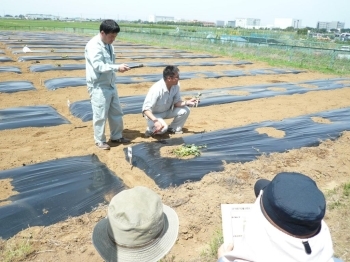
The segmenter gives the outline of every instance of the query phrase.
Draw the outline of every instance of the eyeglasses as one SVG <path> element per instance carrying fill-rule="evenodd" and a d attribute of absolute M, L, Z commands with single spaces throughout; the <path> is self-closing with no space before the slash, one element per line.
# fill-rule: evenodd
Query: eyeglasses
<path fill-rule="evenodd" d="M 169 76 L 170 79 L 179 79 L 179 75 L 174 75 L 176 76 Z"/>

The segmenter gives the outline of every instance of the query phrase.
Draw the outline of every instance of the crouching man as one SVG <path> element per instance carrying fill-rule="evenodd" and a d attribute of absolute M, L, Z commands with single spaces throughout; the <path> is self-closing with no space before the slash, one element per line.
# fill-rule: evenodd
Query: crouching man
<path fill-rule="evenodd" d="M 163 134 L 167 132 L 174 134 L 181 134 L 183 133 L 182 129 L 189 115 L 190 111 L 189 106 L 193 106 L 200 101 L 195 98 L 185 101 L 181 100 L 179 77 L 179 69 L 175 66 L 167 66 L 163 71 L 163 78 L 154 84 L 150 89 L 144 101 L 142 112 L 147 121 L 147 129 L 145 133 L 145 137 L 149 137 L 155 134 Z M 165 123 L 164 119 L 169 119 L 173 117 L 173 120 L 169 126 Z"/>

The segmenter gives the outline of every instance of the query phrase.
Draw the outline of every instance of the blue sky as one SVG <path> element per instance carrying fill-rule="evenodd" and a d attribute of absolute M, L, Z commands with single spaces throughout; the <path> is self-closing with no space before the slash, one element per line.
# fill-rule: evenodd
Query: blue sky
<path fill-rule="evenodd" d="M 316 27 L 317 21 L 336 21 L 345 22 L 345 27 L 350 29 L 350 0 L 335 0 L 331 1 L 309 0 L 232 0 L 179 0 L 175 1 L 157 0 L 127 0 L 123 1 L 113 0 L 60 0 L 56 1 L 48 0 L 1 0 L 0 11 L 1 17 L 6 14 L 15 15 L 31 13 L 48 14 L 61 16 L 99 18 L 105 19 L 110 18 L 115 19 L 138 20 L 136 19 L 148 20 L 149 15 L 172 16 L 176 18 L 191 19 L 214 22 L 217 20 L 231 21 L 237 18 L 256 18 L 261 19 L 261 25 L 269 25 L 273 24 L 275 18 L 293 18 L 302 20 L 302 26 L 307 26 Z"/>

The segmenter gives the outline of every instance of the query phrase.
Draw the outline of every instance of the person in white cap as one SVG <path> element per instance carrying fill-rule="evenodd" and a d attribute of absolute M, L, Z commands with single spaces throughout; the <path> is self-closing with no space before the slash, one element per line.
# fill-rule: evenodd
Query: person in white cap
<path fill-rule="evenodd" d="M 279 173 L 270 181 L 265 179 L 261 179 L 257 181 L 254 187 L 255 194 L 257 198 L 246 221 L 244 234 L 241 241 L 234 246 L 226 243 L 221 246 L 218 251 L 218 262 L 226 262 L 230 261 L 239 262 L 253 261 L 266 262 L 337 262 L 342 260 L 333 257 L 333 245 L 329 228 L 323 219 L 325 214 L 326 207 L 326 203 L 324 195 L 318 188 L 315 182 L 309 177 L 299 173 Z"/>
<path fill-rule="evenodd" d="M 175 243 L 178 237 L 179 221 L 176 212 L 168 206 L 162 204 L 160 196 L 153 191 L 145 187 L 139 186 L 134 188 L 122 191 L 113 197 L 108 207 L 108 212 L 107 217 L 98 222 L 94 228 L 92 237 L 93 245 L 104 260 L 110 262 L 116 261 L 121 262 L 135 262 L 139 261 L 146 262 L 156 262 L 163 258 L 170 250 Z"/>

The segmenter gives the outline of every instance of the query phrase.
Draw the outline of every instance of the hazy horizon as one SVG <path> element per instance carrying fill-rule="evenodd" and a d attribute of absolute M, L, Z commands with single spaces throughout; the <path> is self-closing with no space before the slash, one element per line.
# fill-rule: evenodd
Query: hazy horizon
<path fill-rule="evenodd" d="M 169 6 L 169 2 L 157 0 L 140 1 L 132 0 L 123 3 L 119 7 L 114 0 L 108 0 L 94 1 L 87 4 L 87 1 L 77 0 L 62 0 L 58 2 L 50 2 L 49 5 L 47 0 L 19 0 L 15 1 L 5 0 L 1 0 L 1 16 L 8 15 L 43 14 L 47 14 L 64 17 L 73 17 L 94 18 L 122 20 L 137 20 L 148 21 L 149 15 L 170 16 L 176 19 L 195 20 L 213 22 L 218 20 L 231 21 L 240 18 L 255 18 L 261 20 L 261 26 L 273 25 L 276 18 L 290 18 L 302 20 L 302 27 L 316 27 L 317 21 L 328 22 L 337 21 L 345 23 L 345 28 L 350 28 L 350 0 L 337 0 L 333 1 L 331 6 L 326 2 L 320 2 L 315 0 L 305 1 L 297 0 L 285 2 L 282 1 L 268 0 L 261 2 L 250 0 L 216 0 L 213 5 L 209 1 L 203 0 L 193 0 L 189 1 L 179 0 L 174 2 L 173 6 Z"/>

